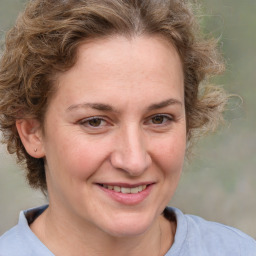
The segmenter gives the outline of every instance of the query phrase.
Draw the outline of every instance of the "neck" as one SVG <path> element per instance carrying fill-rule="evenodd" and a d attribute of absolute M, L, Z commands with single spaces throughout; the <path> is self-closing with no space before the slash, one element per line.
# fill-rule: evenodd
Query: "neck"
<path fill-rule="evenodd" d="M 101 230 L 98 229 L 88 223 L 81 223 L 75 226 L 73 222 L 66 222 L 66 216 L 55 216 L 50 207 L 46 211 L 35 220 L 31 225 L 31 229 L 37 236 L 49 249 L 54 255 L 71 256 L 69 255 L 76 256 L 85 255 L 96 256 L 101 255 L 110 256 L 114 255 L 123 256 L 134 255 L 132 256 L 150 255 L 155 256 L 164 255 L 172 245 L 176 228 L 176 224 L 169 221 L 162 216 L 159 216 L 150 228 L 142 234 L 134 236 L 117 237 L 107 234 Z"/>

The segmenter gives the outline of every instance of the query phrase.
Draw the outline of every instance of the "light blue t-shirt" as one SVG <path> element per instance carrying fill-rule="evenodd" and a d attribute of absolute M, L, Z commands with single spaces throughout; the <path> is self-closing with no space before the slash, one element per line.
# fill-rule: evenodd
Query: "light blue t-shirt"
<path fill-rule="evenodd" d="M 207 221 L 199 217 L 191 215 L 185 215 L 179 210 L 175 208 L 167 208 L 164 213 L 168 219 L 176 218 L 177 224 L 177 228 L 175 236 L 174 243 L 165 256 L 256 256 L 256 241 L 239 230 L 217 223 Z M 0 237 L 0 256 L 55 256 L 36 236 L 29 227 L 29 224 L 43 212 L 48 206 L 43 206 L 41 207 L 25 211 L 20 213 L 18 225 L 13 228 Z"/>

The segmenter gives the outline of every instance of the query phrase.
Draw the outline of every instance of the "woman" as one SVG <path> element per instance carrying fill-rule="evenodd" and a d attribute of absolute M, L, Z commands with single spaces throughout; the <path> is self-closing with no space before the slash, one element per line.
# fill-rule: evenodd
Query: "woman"
<path fill-rule="evenodd" d="M 221 72 L 223 67 L 213 41 L 202 39 L 189 4 L 184 1 L 164 0 L 76 0 L 34 0 L 27 3 L 26 9 L 6 38 L 6 47 L 1 60 L 0 73 L 0 120 L 3 137 L 10 153 L 16 153 L 18 161 L 26 164 L 28 181 L 32 187 L 39 188 L 49 197 L 49 205 L 22 212 L 17 226 L 2 236 L 0 240 L 0 255 L 136 255 L 231 255 L 256 255 L 256 244 L 254 240 L 236 229 L 206 221 L 198 217 L 185 215 L 177 209 L 166 207 L 175 192 L 182 170 L 186 149 L 198 132 L 211 130 L 218 125 L 226 100 L 226 94 L 216 87 L 204 88 L 201 84 L 210 76 Z"/>

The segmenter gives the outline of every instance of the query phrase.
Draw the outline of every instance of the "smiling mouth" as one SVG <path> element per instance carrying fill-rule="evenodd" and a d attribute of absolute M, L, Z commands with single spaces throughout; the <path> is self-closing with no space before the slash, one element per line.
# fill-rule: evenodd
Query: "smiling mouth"
<path fill-rule="evenodd" d="M 147 185 L 140 185 L 136 187 L 131 187 L 133 188 L 126 187 L 114 186 L 103 184 L 98 184 L 101 186 L 105 188 L 106 189 L 125 194 L 135 194 L 139 193 L 143 191 L 147 188 Z"/>

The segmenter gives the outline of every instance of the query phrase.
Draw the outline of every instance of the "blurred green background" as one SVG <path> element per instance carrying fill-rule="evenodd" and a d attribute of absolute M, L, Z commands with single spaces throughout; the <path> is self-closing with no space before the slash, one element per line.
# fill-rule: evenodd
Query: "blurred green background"
<path fill-rule="evenodd" d="M 205 30 L 220 39 L 220 45 L 227 62 L 227 72 L 215 81 L 222 85 L 230 92 L 239 95 L 244 99 L 242 104 L 237 98 L 229 107 L 230 111 L 226 112 L 227 123 L 219 129 L 216 133 L 201 140 L 196 149 L 194 158 L 186 163 L 180 185 L 170 205 L 180 208 L 186 213 L 196 214 L 208 219 L 236 227 L 256 238 L 256 117 L 255 113 L 256 105 L 256 0 L 204 0 L 201 5 L 204 13 L 202 24 Z M 15 160 L 6 153 L 6 148 L 0 145 L 0 235 L 12 226 L 16 224 L 20 210 L 40 205 L 46 202 L 41 192 L 30 190 L 23 176 L 23 171 L 15 164 Z M 23 8 L 25 0 L 0 0 L 0 38 L 3 43 L 4 34 L 13 23 L 19 11 Z"/>

